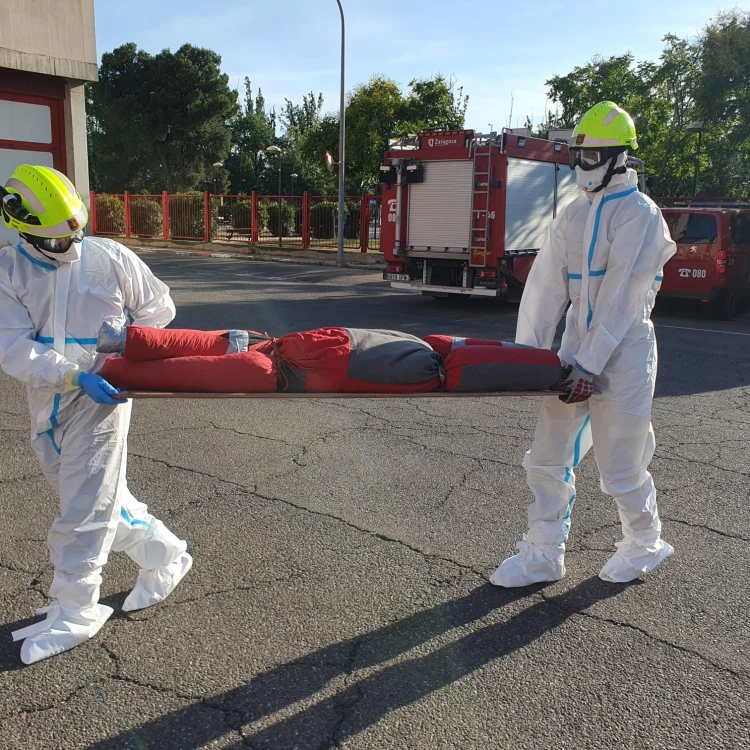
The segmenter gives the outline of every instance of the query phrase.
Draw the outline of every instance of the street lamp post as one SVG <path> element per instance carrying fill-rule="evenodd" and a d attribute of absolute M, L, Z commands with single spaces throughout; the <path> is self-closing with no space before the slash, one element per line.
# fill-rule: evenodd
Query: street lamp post
<path fill-rule="evenodd" d="M 279 183 L 278 196 L 279 210 L 278 214 L 279 230 L 279 246 L 283 246 L 283 229 L 282 206 L 282 199 L 281 195 L 282 189 L 282 166 L 281 159 L 282 149 L 274 144 L 266 148 L 266 153 L 271 154 L 278 154 L 279 174 Z"/>
<path fill-rule="evenodd" d="M 217 184 L 217 178 L 216 180 L 217 173 L 217 169 L 221 167 L 223 167 L 223 163 L 224 162 L 218 161 L 213 164 L 214 172 L 214 180 L 213 178 L 214 186 L 214 195 L 216 194 Z"/>
<path fill-rule="evenodd" d="M 694 177 L 693 188 L 693 197 L 697 196 L 697 185 L 700 163 L 700 157 L 702 138 L 702 133 L 704 130 L 704 126 L 703 122 L 694 122 L 686 128 L 686 132 L 698 133 L 698 138 L 697 149 L 695 157 Z"/>
<path fill-rule="evenodd" d="M 341 0 L 337 0 L 341 17 L 341 53 L 340 110 L 339 155 L 339 181 L 338 232 L 338 265 L 343 267 L 344 263 L 344 212 L 345 190 L 344 186 L 345 174 L 345 18 Z"/>
<path fill-rule="evenodd" d="M 292 173 L 290 176 L 292 180 L 292 184 L 291 193 L 293 197 L 295 195 L 294 188 L 294 183 L 295 179 L 299 176 L 297 173 Z"/>

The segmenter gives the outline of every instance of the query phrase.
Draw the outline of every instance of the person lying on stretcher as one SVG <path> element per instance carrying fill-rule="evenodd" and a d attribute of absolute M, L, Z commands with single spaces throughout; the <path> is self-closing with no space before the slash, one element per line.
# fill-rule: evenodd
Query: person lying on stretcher
<path fill-rule="evenodd" d="M 252 393 L 281 391 L 301 393 L 428 393 L 441 389 L 450 392 L 544 391 L 560 383 L 564 374 L 559 358 L 551 351 L 506 342 L 436 335 L 422 339 L 407 333 L 373 329 L 325 328 L 293 333 L 277 338 L 246 330 L 208 331 L 144 328 L 136 326 L 121 328 L 105 323 L 99 333 L 98 351 L 122 355 L 108 360 L 100 375 L 116 386 L 129 389 L 180 392 Z"/>

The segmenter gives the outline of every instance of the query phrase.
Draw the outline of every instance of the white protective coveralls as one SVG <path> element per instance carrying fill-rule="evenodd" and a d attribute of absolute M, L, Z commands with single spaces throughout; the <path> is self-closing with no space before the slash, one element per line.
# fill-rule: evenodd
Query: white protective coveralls
<path fill-rule="evenodd" d="M 133 498 L 126 485 L 126 446 L 131 413 L 131 402 L 115 406 L 97 404 L 81 390 L 64 390 L 64 377 L 67 371 L 98 372 L 108 355 L 96 353 L 97 333 L 104 320 L 123 326 L 130 317 L 134 323 L 162 328 L 174 318 L 175 309 L 167 288 L 134 253 L 117 242 L 99 238 L 85 238 L 79 261 L 56 263 L 26 242 L 0 250 L 0 364 L 6 373 L 26 383 L 32 424 L 32 444 L 47 479 L 59 493 L 60 509 L 47 539 L 55 572 L 50 592 L 53 603 L 40 611 L 47 619 L 15 633 L 14 640 L 24 639 L 20 658 L 29 664 L 73 647 L 96 634 L 113 610 L 98 603 L 102 568 L 111 549 L 126 552 L 140 567 L 138 583 L 125 602 L 124 609 L 138 609 L 161 601 L 189 569 L 191 560 L 182 541 L 148 513 L 147 506 Z"/>
<path fill-rule="evenodd" d="M 574 469 L 593 444 L 603 491 L 616 499 L 624 537 L 599 576 L 608 581 L 627 582 L 649 571 L 674 550 L 661 539 L 655 488 L 648 467 L 656 447 L 650 417 L 657 370 L 656 340 L 650 317 L 665 265 L 676 249 L 658 207 L 637 189 L 637 173 L 629 169 L 626 174 L 615 175 L 606 189 L 580 195 L 552 224 L 530 273 L 519 310 L 516 343 L 551 349 L 559 320 L 570 301 L 559 355 L 563 362 L 577 365 L 594 375 L 594 388 L 602 392 L 579 404 L 564 404 L 556 397 L 545 397 L 531 450 L 523 457 L 529 486 L 536 500 L 528 508 L 529 531 L 518 545 L 519 553 L 505 561 L 490 579 L 495 585 L 516 586 L 562 578 L 565 572 L 563 556 L 570 526 L 570 515 L 576 495 Z"/>

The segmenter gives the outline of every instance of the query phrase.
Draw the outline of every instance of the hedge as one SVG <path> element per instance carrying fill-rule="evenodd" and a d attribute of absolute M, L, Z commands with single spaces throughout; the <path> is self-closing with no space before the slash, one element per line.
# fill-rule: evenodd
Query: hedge
<path fill-rule="evenodd" d="M 269 201 L 267 202 L 259 202 L 259 206 L 265 203 L 265 207 L 268 213 L 267 228 L 271 236 L 286 236 L 290 235 L 295 224 L 296 211 L 294 206 L 286 204 L 280 206 L 278 202 Z"/>
<path fill-rule="evenodd" d="M 337 203 L 330 201 L 324 201 L 313 204 L 310 209 L 310 229 L 312 237 L 319 239 L 334 239 L 336 236 L 336 227 L 338 208 Z"/>
<path fill-rule="evenodd" d="M 232 220 L 232 225 L 235 230 L 251 230 L 251 200 L 241 200 L 233 205 L 231 214 Z M 269 218 L 268 203 L 265 201 L 258 201 L 258 214 L 259 226 L 261 230 L 266 229 L 269 223 Z"/>
<path fill-rule="evenodd" d="M 97 195 L 95 200 L 96 220 L 96 227 L 97 231 L 102 233 L 123 235 L 125 231 L 125 214 L 124 203 L 122 199 L 116 196 L 102 195 Z"/>
<path fill-rule="evenodd" d="M 310 213 L 311 235 L 317 239 L 335 239 L 338 235 L 338 203 L 333 201 L 322 201 L 311 206 Z M 359 239 L 360 228 L 361 208 L 359 204 L 354 205 L 351 201 L 345 201 L 344 206 L 344 236 L 348 239 Z"/>
<path fill-rule="evenodd" d="M 202 194 L 188 194 L 186 195 L 170 196 L 170 236 L 180 238 L 188 238 L 202 240 L 204 236 L 204 206 Z M 216 236 L 218 232 L 218 221 L 219 199 L 211 198 L 212 236 Z"/>
<path fill-rule="evenodd" d="M 161 200 L 155 200 L 143 197 L 131 197 L 130 202 L 131 230 L 131 234 L 138 236 L 153 236 L 162 235 L 163 231 L 163 216 Z"/>

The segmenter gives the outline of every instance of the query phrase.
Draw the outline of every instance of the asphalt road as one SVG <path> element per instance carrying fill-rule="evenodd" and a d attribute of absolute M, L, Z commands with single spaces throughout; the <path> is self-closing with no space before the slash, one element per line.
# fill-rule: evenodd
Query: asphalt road
<path fill-rule="evenodd" d="M 45 539 L 56 505 L 27 446 L 28 420 L 22 387 L 3 375 L 0 379 L 0 746 L 4 750 L 66 748 L 156 750 L 199 748 L 398 750 L 750 748 L 750 317 L 722 324 L 706 321 L 693 309 L 677 309 L 657 314 L 661 373 L 653 417 L 658 444 L 654 470 L 665 534 L 677 552 L 645 581 L 624 587 L 606 584 L 596 577 L 619 536 L 615 505 L 600 492 L 592 454 L 582 461 L 564 581 L 510 592 L 491 587 L 486 579 L 524 531 L 528 493 L 520 463 L 532 437 L 539 402 L 533 399 L 307 401 L 158 401 L 137 403 L 130 443 L 130 489 L 191 545 L 195 568 L 164 605 L 127 616 L 118 611 L 96 638 L 72 652 L 23 668 L 9 633 L 33 621 L 51 579 Z M 451 333 L 510 339 L 515 327 L 515 310 L 477 299 L 454 305 L 392 292 L 368 272 L 153 255 L 146 260 L 172 288 L 178 307 L 177 327 L 248 327 L 276 334 L 327 325 L 402 329 L 416 334 Z M 114 553 L 105 571 L 104 601 L 118 609 L 136 578 L 133 563 Z"/>

